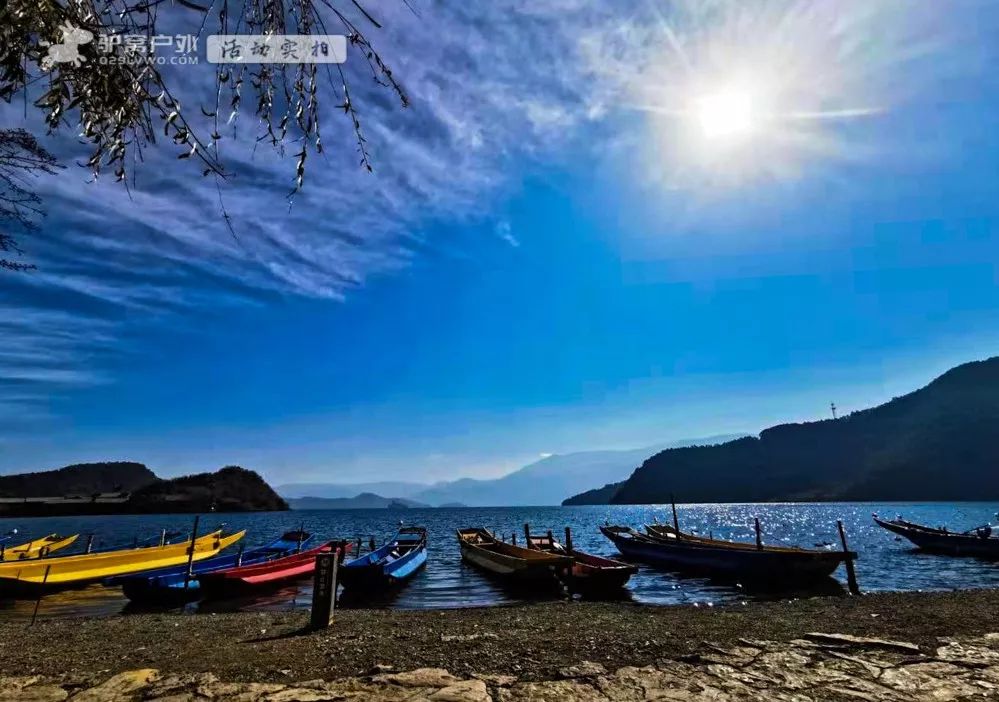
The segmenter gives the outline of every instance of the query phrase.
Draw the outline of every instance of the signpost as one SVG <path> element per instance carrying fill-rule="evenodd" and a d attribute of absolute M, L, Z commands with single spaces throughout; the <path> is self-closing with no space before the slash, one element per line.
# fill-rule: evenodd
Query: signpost
<path fill-rule="evenodd" d="M 310 627 L 315 630 L 328 628 L 332 621 L 334 613 L 337 584 L 337 574 L 341 551 L 339 547 L 330 552 L 317 555 L 314 582 Z"/>

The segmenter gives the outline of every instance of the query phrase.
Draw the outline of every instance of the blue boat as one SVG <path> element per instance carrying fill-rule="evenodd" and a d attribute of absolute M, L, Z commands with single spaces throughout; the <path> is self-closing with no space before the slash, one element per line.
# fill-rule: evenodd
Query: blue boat
<path fill-rule="evenodd" d="M 425 565 L 427 558 L 426 548 L 427 536 L 425 528 L 416 526 L 401 527 L 393 539 L 374 551 L 344 563 L 340 568 L 338 576 L 346 588 L 357 587 L 361 585 L 369 587 L 387 586 L 401 583 L 414 575 Z"/>
<path fill-rule="evenodd" d="M 312 539 L 312 535 L 301 530 L 286 533 L 266 545 L 232 555 L 220 556 L 193 563 L 189 574 L 187 565 L 176 566 L 106 579 L 104 585 L 113 586 L 121 585 L 125 596 L 131 601 L 149 604 L 178 604 L 199 599 L 201 595 L 199 575 L 235 567 L 259 564 L 297 553 Z"/>

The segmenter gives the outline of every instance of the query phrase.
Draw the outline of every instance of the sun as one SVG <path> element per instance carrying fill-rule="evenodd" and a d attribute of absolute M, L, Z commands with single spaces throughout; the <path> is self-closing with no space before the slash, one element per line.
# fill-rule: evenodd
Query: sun
<path fill-rule="evenodd" d="M 751 93 L 745 89 L 735 88 L 726 88 L 721 90 L 704 94 L 697 99 L 692 111 L 704 137 L 709 140 L 728 141 L 746 138 L 760 127 L 760 117 Z"/>

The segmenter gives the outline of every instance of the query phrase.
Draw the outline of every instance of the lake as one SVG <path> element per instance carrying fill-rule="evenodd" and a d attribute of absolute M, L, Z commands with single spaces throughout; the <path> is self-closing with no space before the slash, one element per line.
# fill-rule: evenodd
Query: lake
<path fill-rule="evenodd" d="M 454 530 L 479 525 L 508 537 L 515 531 L 521 544 L 523 524 L 528 521 L 536 533 L 551 529 L 560 537 L 566 525 L 572 528 L 576 548 L 613 557 L 616 549 L 597 530 L 605 522 L 636 527 L 655 520 L 671 523 L 670 506 L 634 506 L 535 507 L 324 511 L 203 515 L 201 532 L 225 523 L 227 530 L 247 529 L 246 548 L 260 544 L 301 525 L 321 539 L 373 537 L 380 543 L 392 536 L 400 519 L 429 529 L 429 565 L 406 586 L 385 599 L 343 603 L 413 609 L 483 606 L 516 602 L 521 597 L 461 562 Z M 830 543 L 839 548 L 836 519 L 844 520 L 851 549 L 860 553 L 856 572 L 862 591 L 935 590 L 999 587 L 999 566 L 974 559 L 919 554 L 871 521 L 872 511 L 890 518 L 900 514 L 913 521 L 963 530 L 995 519 L 996 503 L 823 503 L 819 504 L 719 504 L 679 505 L 678 510 L 682 529 L 752 542 L 754 516 L 762 521 L 765 543 L 810 546 Z M 16 527 L 25 539 L 52 532 L 94 534 L 97 548 L 158 536 L 160 529 L 188 531 L 194 517 L 187 515 L 125 515 L 77 518 L 0 519 L 0 535 Z M 737 585 L 692 578 L 642 566 L 623 596 L 640 603 L 711 606 L 776 595 L 747 592 Z M 45 596 L 38 616 L 105 615 L 133 611 L 118 590 L 94 585 Z M 255 599 L 188 605 L 187 612 L 276 610 L 308 607 L 312 583 L 308 581 Z M 0 599 L 2 616 L 29 617 L 35 602 Z M 814 592 L 790 592 L 781 597 L 808 596 Z M 841 568 L 836 578 L 846 582 Z"/>

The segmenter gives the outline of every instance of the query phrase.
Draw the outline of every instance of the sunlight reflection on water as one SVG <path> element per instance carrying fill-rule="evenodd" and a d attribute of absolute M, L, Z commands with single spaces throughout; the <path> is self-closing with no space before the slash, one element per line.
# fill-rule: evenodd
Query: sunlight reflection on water
<path fill-rule="evenodd" d="M 412 608 L 469 607 L 515 602 L 524 597 L 461 563 L 454 530 L 462 527 L 483 526 L 504 535 L 521 534 L 526 521 L 536 532 L 551 529 L 560 536 L 565 526 L 571 526 L 577 548 L 612 557 L 617 552 L 596 528 L 605 522 L 625 524 L 638 528 L 655 520 L 671 523 L 670 506 L 635 506 L 545 507 L 323 511 L 212 515 L 201 522 L 209 526 L 226 521 L 228 529 L 248 529 L 247 548 L 261 543 L 301 523 L 320 538 L 374 536 L 381 541 L 391 536 L 400 519 L 429 528 L 428 566 L 403 589 L 372 600 L 347 597 L 342 604 Z M 890 517 L 901 514 L 914 521 L 963 529 L 989 521 L 997 509 L 994 503 L 836 503 L 828 504 L 706 504 L 677 506 L 682 529 L 727 539 L 753 542 L 753 517 L 761 519 L 765 542 L 839 549 L 835 520 L 844 520 L 851 548 L 860 553 L 856 571 L 862 590 L 946 590 L 960 588 L 999 587 L 999 566 L 973 559 L 959 559 L 917 553 L 871 522 L 872 511 Z M 97 534 L 99 544 L 129 543 L 137 533 L 142 538 L 163 528 L 185 530 L 191 518 L 184 515 L 131 515 L 108 517 L 0 520 L 0 534 L 16 526 L 25 535 L 51 532 Z M 711 605 L 738 602 L 763 596 L 730 584 L 686 577 L 642 566 L 622 597 L 641 603 Z M 42 604 L 40 616 L 103 615 L 134 611 L 117 590 L 96 585 L 46 596 Z M 256 598 L 189 605 L 187 611 L 274 610 L 308 607 L 312 588 L 308 580 Z M 0 598 L 0 616 L 30 616 L 35 603 Z M 783 596 L 805 595 L 814 593 L 788 593 Z"/>

